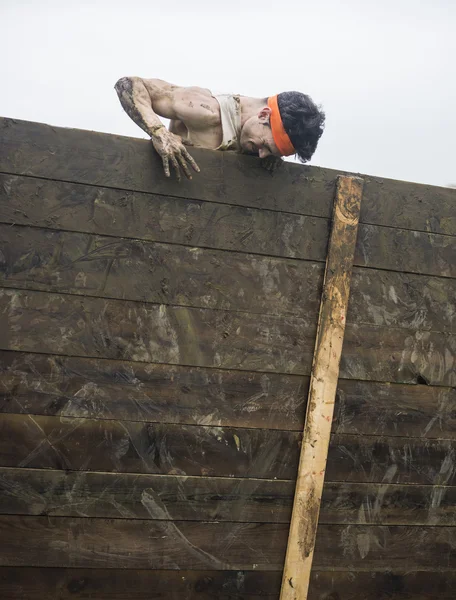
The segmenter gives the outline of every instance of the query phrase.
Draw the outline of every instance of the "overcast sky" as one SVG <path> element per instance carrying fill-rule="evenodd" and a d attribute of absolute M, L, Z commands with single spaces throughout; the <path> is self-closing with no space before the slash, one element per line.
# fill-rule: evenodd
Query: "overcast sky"
<path fill-rule="evenodd" d="M 327 114 L 327 126 L 311 164 L 381 176 L 442 185 L 456 182 L 456 2 L 452 0 L 315 0 L 271 0 L 219 2 L 215 0 L 176 0 L 157 2 L 153 0 L 47 0 L 0 0 L 2 29 L 0 40 L 0 115 L 70 127 L 146 137 L 121 109 L 113 85 L 120 76 L 131 75 L 161 78 L 180 85 L 197 85 L 220 91 L 262 97 L 293 89 L 308 93 L 318 103 L 322 103 Z"/>

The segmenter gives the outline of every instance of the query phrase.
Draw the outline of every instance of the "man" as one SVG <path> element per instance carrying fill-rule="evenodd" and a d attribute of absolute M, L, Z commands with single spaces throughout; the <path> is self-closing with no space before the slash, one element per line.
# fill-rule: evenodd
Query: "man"
<path fill-rule="evenodd" d="M 134 122 L 150 136 L 155 149 L 162 159 L 165 175 L 170 177 L 170 163 L 180 181 L 180 168 L 191 179 L 190 167 L 199 172 L 199 168 L 184 146 L 192 146 L 220 150 L 232 150 L 255 155 L 267 161 L 271 167 L 283 156 L 297 154 L 302 162 L 308 161 L 314 152 L 324 127 L 325 115 L 313 102 L 310 97 L 299 92 L 286 92 L 264 99 L 235 95 L 213 95 L 210 90 L 197 87 L 180 87 L 158 79 L 142 79 L 138 77 L 123 77 L 116 83 L 115 88 L 124 109 Z M 160 120 L 159 116 L 170 119 L 169 131 Z"/>

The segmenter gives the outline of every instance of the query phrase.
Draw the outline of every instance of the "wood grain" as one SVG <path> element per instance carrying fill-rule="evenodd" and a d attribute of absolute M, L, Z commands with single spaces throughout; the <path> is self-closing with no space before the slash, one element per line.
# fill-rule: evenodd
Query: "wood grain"
<path fill-rule="evenodd" d="M 294 479 L 299 449 L 299 433 L 240 428 L 234 429 L 216 427 L 172 425 L 115 421 L 49 417 L 4 414 L 0 416 L 0 431 L 2 432 L 0 466 L 145 473 L 195 475 L 212 475 L 230 477 L 246 477 Z"/>
<path fill-rule="evenodd" d="M 308 216 L 158 195 L 154 195 L 11 175 L 0 174 L 0 223 L 30 225 L 46 228 L 180 244 L 192 247 L 203 247 L 319 261 L 325 262 L 330 223 L 329 218 Z M 392 227 L 361 224 L 356 248 L 355 265 L 455 278 L 456 242 L 452 237 L 395 228 L 395 222 Z"/>
<path fill-rule="evenodd" d="M 203 308 L 243 311 L 265 314 L 306 316 L 317 312 L 324 268 L 320 263 L 270 258 L 253 255 L 83 234 L 51 231 L 44 229 L 0 225 L 0 248 L 4 261 L 0 278 L 0 286 L 58 292 Z"/>
<path fill-rule="evenodd" d="M 41 292 L 0 290 L 0 310 L 5 316 L 0 323 L 0 349 L 114 359 L 211 367 L 309 375 L 310 371 L 316 324 L 314 314 L 306 318 L 266 316 L 244 313 L 152 305 L 135 302 L 52 294 Z M 341 364 L 341 378 L 410 383 L 425 382 L 432 385 L 456 386 L 456 368 L 453 357 L 456 352 L 456 335 L 352 324 L 347 328 Z M 33 336 L 23 334 L 33 330 Z"/>
<path fill-rule="evenodd" d="M 191 152 L 201 169 L 201 175 L 197 175 L 190 181 L 180 181 L 165 178 L 161 161 L 148 140 L 138 139 L 74 129 L 65 129 L 29 122 L 2 118 L 0 122 L 0 135 L 2 139 L 0 158 L 0 172 L 19 174 L 135 191 L 145 192 L 259 208 L 278 209 L 282 206 L 290 212 L 312 215 L 319 215 L 326 210 L 329 216 L 334 187 L 335 176 L 322 170 L 285 162 L 273 177 L 265 170 L 258 159 L 235 153 L 217 152 L 193 148 Z"/>
<path fill-rule="evenodd" d="M 67 472 L 63 471 L 0 467 L 0 514 L 64 516 L 125 519 L 139 519 L 284 523 L 289 523 L 294 492 L 294 482 L 290 481 L 171 475 L 148 475 L 88 472 Z M 322 504 L 319 522 L 325 524 L 352 524 L 456 526 L 456 487 L 447 486 L 350 483 L 345 482 L 333 483 L 326 482 L 323 491 Z"/>
<path fill-rule="evenodd" d="M 300 436 L 297 432 L 274 430 L 173 425 L 117 421 L 2 414 L 0 418 L 0 466 L 141 473 L 294 479 L 296 475 Z M 456 441 L 443 440 L 337 434 L 332 436 L 326 475 L 328 481 L 339 482 L 394 483 L 436 485 L 453 485 L 456 479 L 455 458 Z"/>
<path fill-rule="evenodd" d="M 334 203 L 333 220 L 324 277 L 307 407 L 298 467 L 295 493 L 280 596 L 281 600 L 306 600 L 308 594 L 321 501 L 327 463 L 340 363 L 345 330 L 354 252 L 356 243 L 363 186 L 363 179 L 342 176 L 338 179 Z"/>
<path fill-rule="evenodd" d="M 280 572 L 266 571 L 175 571 L 163 570 L 46 568 L 22 567 L 0 567 L 0 595 L 11 600 L 84 600 L 91 597 L 100 600 L 151 600 L 151 589 L 155 598 L 165 600 L 278 600 L 280 584 Z M 395 571 L 387 573 L 375 572 L 369 573 L 353 571 L 345 572 L 316 571 L 311 575 L 310 600 L 446 600 L 453 600 L 456 592 L 456 575 L 449 572 L 407 572 Z"/>
<path fill-rule="evenodd" d="M 281 571 L 284 559 L 287 531 L 287 524 L 205 523 L 198 522 L 88 519 L 84 518 L 13 516 L 0 516 L 0 533 L 4 541 L 0 549 L 0 566 L 81 567 L 119 569 L 184 569 Z M 455 564 L 456 527 L 405 527 L 320 525 L 315 553 L 315 570 L 340 571 L 374 571 L 412 570 L 454 572 Z"/>
<path fill-rule="evenodd" d="M 0 412 L 12 413 L 136 421 L 277 429 L 301 431 L 303 427 L 309 377 L 301 376 L 185 367 L 134 362 L 0 351 Z M 456 436 L 456 389 L 423 385 L 395 384 L 339 379 L 332 432 L 341 433 L 451 439 Z"/>
<path fill-rule="evenodd" d="M 7 224 L 29 225 L 46 228 L 188 245 L 192 247 L 203 247 L 288 257 L 324 261 L 329 234 L 329 219 L 299 215 L 164 195 L 142 193 L 13 175 L 0 174 L 0 221 Z"/>
<path fill-rule="evenodd" d="M 0 225 L 0 251 L 3 262 L 0 267 L 0 285 L 12 288 L 47 291 L 193 307 L 245 311 L 263 314 L 306 316 L 318 310 L 324 267 L 316 262 L 283 259 L 126 239 L 58 231 L 48 229 Z M 350 322 L 456 333 L 456 317 L 452 308 L 456 303 L 456 280 L 356 267 L 353 274 L 353 290 L 348 318 Z M 428 254 L 439 260 L 431 248 Z"/>
<path fill-rule="evenodd" d="M 281 372 L 309 372 L 317 314 L 311 314 L 304 319 L 257 315 L 241 312 L 230 312 L 146 304 L 135 302 L 50 294 L 42 292 L 20 292 L 0 290 L 0 308 L 7 316 L 0 324 L 1 349 L 8 349 L 46 352 L 53 348 L 52 352 L 71 355 L 99 357 L 149 362 Z"/>
<path fill-rule="evenodd" d="M 148 141 L 94 132 L 54 127 L 37 123 L 2 118 L 0 125 L 1 137 L 0 172 L 20 174 L 81 183 L 184 197 L 293 212 L 308 215 L 329 217 L 338 171 L 287 163 L 272 177 L 263 170 L 259 159 L 235 154 L 191 149 L 202 170 L 201 176 L 179 183 L 165 180 L 160 162 Z M 454 214 L 455 190 L 439 187 L 365 176 L 366 185 L 360 222 L 452 235 L 456 235 L 456 218 Z"/>

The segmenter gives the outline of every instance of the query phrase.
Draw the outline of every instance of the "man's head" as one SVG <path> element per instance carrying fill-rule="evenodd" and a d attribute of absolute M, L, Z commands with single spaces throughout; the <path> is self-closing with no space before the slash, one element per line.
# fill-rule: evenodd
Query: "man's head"
<path fill-rule="evenodd" d="M 265 100 L 265 105 L 258 113 L 247 120 L 242 129 L 240 137 L 240 143 L 243 151 L 249 153 L 258 155 L 262 158 L 271 154 L 277 156 L 292 154 L 297 154 L 301 162 L 307 162 L 312 156 L 323 132 L 325 120 L 325 114 L 308 96 L 299 92 L 292 91 L 280 93 L 276 96 Z M 280 135 L 279 129 L 283 124 L 283 130 Z M 288 152 L 283 149 L 289 148 Z"/>

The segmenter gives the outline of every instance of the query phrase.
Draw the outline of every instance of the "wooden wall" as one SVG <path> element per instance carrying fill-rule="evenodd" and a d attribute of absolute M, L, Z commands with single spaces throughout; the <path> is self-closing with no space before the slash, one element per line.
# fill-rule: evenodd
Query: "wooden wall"
<path fill-rule="evenodd" d="M 286 163 L 272 178 L 253 158 L 207 151 L 193 151 L 203 172 L 191 182 L 167 182 L 148 141 L 1 119 L 0 160 L 0 597 L 9 599 L 210 600 L 278 598 L 310 372 L 336 172 Z M 310 595 L 311 600 L 455 599 L 456 595 L 456 315 L 456 191 L 366 176 L 349 312 Z"/>

